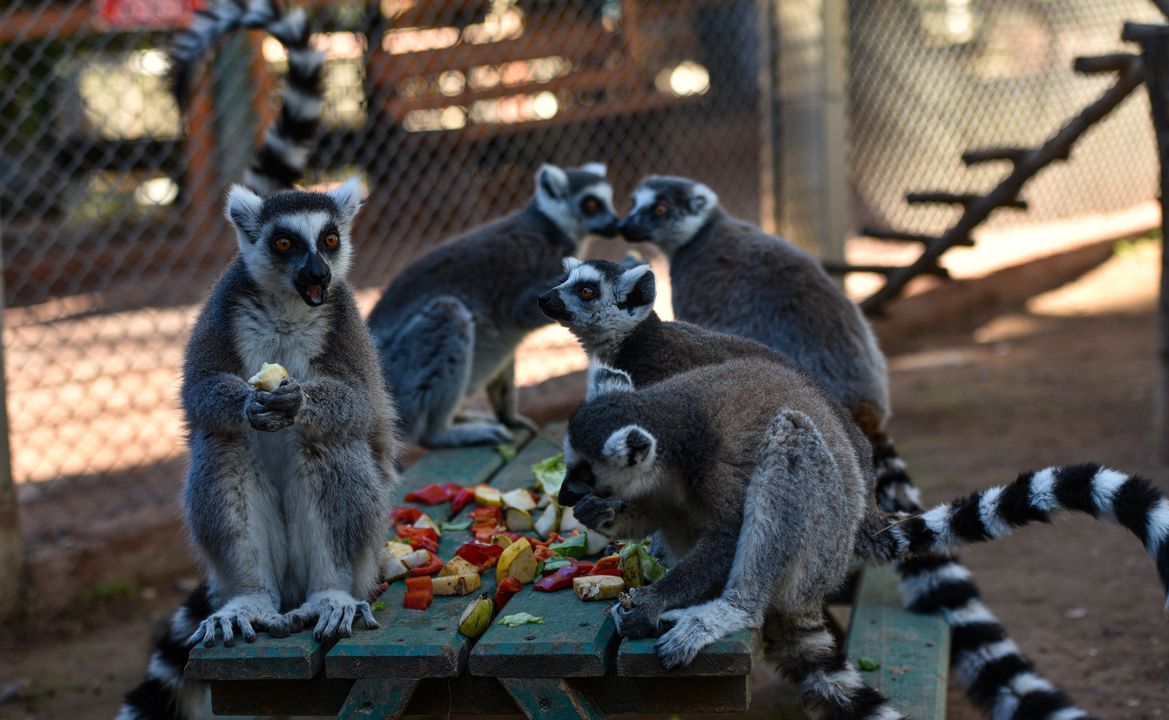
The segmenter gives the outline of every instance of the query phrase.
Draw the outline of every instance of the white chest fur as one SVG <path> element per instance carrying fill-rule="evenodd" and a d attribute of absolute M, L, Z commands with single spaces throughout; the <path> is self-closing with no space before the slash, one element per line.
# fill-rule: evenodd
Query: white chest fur
<path fill-rule="evenodd" d="M 265 301 L 247 300 L 242 303 L 232 329 L 235 348 L 242 362 L 244 379 L 258 371 L 263 363 L 278 363 L 284 366 L 293 380 L 302 383 L 311 379 L 311 360 L 324 352 L 329 325 L 325 307 L 314 308 L 307 306 L 298 296 Z"/>

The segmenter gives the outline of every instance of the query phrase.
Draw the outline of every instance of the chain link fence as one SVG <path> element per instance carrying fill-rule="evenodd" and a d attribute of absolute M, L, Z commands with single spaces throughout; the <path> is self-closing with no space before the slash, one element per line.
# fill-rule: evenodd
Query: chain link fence
<path fill-rule="evenodd" d="M 24 505 L 25 534 L 44 542 L 113 516 L 172 504 L 181 482 L 183 443 L 177 401 L 182 345 L 198 302 L 232 255 L 236 241 L 221 214 L 224 188 L 240 177 L 278 105 L 286 60 L 279 44 L 254 33 L 232 37 L 211 58 L 183 119 L 167 91 L 165 47 L 171 30 L 199 0 L 66 0 L 59 2 L 0 2 L 0 220 L 3 224 L 5 351 L 14 473 Z M 699 177 L 716 189 L 731 212 L 751 219 L 761 216 L 762 129 L 760 7 L 754 0 L 503 0 L 338 2 L 308 0 L 315 44 L 327 50 L 325 117 L 306 184 L 328 184 L 358 172 L 372 192 L 356 232 L 359 259 L 352 278 L 366 303 L 403 266 L 448 236 L 528 201 L 538 164 L 604 161 L 620 199 L 651 171 Z M 851 172 L 857 223 L 874 218 L 909 228 L 936 229 L 949 211 L 906 208 L 900 198 L 906 190 L 989 182 L 989 175 L 961 168 L 957 155 L 970 144 L 1030 142 L 1046 135 L 1105 82 L 1073 78 L 1068 71 L 1073 53 L 1115 49 L 1121 21 L 1152 16 L 1143 0 L 1015 1 L 893 0 L 850 3 Z M 1143 97 L 1100 128 L 1070 164 L 1043 177 L 1029 192 L 1035 220 L 1153 198 L 1155 166 Z"/>

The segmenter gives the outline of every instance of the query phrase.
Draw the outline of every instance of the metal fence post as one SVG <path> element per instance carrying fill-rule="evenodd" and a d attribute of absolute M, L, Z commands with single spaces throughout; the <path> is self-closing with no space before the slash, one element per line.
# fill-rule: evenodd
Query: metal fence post
<path fill-rule="evenodd" d="M 761 24 L 768 36 L 764 54 L 764 120 L 770 157 L 765 159 L 764 189 L 772 194 L 763 204 L 766 220 L 790 240 L 815 251 L 825 259 L 842 260 L 849 226 L 847 155 L 847 0 L 786 0 L 765 3 L 768 16 Z"/>
<path fill-rule="evenodd" d="M 0 266 L 0 618 L 10 618 L 20 611 L 24 588 L 24 562 L 23 543 L 19 522 L 16 494 L 12 475 L 8 427 L 7 398 L 4 359 L 4 299 L 3 271 Z"/>

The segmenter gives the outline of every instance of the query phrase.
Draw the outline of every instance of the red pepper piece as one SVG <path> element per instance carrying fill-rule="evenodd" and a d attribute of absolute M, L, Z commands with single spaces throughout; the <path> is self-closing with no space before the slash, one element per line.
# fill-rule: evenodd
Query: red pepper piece
<path fill-rule="evenodd" d="M 404 499 L 408 502 L 415 502 L 428 505 L 436 505 L 449 501 L 452 497 L 445 487 L 432 483 L 417 490 L 407 494 Z"/>
<path fill-rule="evenodd" d="M 470 512 L 470 516 L 475 525 L 484 525 L 489 523 L 493 526 L 500 524 L 502 521 L 502 514 L 501 509 L 497 506 L 484 506 L 476 509 Z"/>
<path fill-rule="evenodd" d="M 467 488 L 460 488 L 451 501 L 451 511 L 452 515 L 458 514 L 462 510 L 474 501 L 474 491 Z"/>
<path fill-rule="evenodd" d="M 434 554 L 434 551 L 430 551 L 430 560 L 427 564 L 410 569 L 410 576 L 416 577 L 433 575 L 441 571 L 445 564 L 438 556 Z"/>
<path fill-rule="evenodd" d="M 573 578 L 581 574 L 576 566 L 567 566 L 557 570 L 552 574 L 533 584 L 534 590 L 545 592 L 553 592 L 563 590 L 571 587 Z"/>
<path fill-rule="evenodd" d="M 424 610 L 429 607 L 433 599 L 432 592 L 421 590 L 416 591 L 409 591 L 405 594 L 403 608 L 410 609 Z"/>
<path fill-rule="evenodd" d="M 508 530 L 497 530 L 494 534 L 497 536 L 502 536 L 508 538 L 511 542 L 515 542 L 524 537 L 521 533 Z"/>
<path fill-rule="evenodd" d="M 410 577 L 404 581 L 408 592 L 422 590 L 433 593 L 433 582 L 431 576 L 422 576 L 420 577 Z"/>
<path fill-rule="evenodd" d="M 545 561 L 556 555 L 556 554 L 545 545 L 534 545 L 534 556 L 537 561 Z"/>
<path fill-rule="evenodd" d="M 593 575 L 605 575 L 619 577 L 623 577 L 624 574 L 622 570 L 617 568 L 605 568 L 599 569 L 595 568 L 586 574 Z"/>
<path fill-rule="evenodd" d="M 404 539 L 414 550 L 427 550 L 433 553 L 437 553 L 439 547 L 437 543 L 424 537 L 412 537 Z"/>
<path fill-rule="evenodd" d="M 412 524 L 421 517 L 422 511 L 414 507 L 399 506 L 394 508 L 391 512 L 390 516 L 392 524 Z"/>
<path fill-rule="evenodd" d="M 447 494 L 449 498 L 453 499 L 460 491 L 465 489 L 464 487 L 456 483 L 449 482 L 447 483 L 443 483 L 441 486 Z"/>
<path fill-rule="evenodd" d="M 435 530 L 429 527 L 417 527 L 405 525 L 399 525 L 394 528 L 399 537 L 407 539 L 413 537 L 423 537 L 438 543 L 439 537 Z"/>
<path fill-rule="evenodd" d="M 512 596 L 521 590 L 521 583 L 517 578 L 509 577 L 501 582 L 497 588 L 494 598 L 494 603 L 496 611 L 500 610 L 505 606 Z"/>
<path fill-rule="evenodd" d="M 456 551 L 457 556 L 476 566 L 482 570 L 494 567 L 503 551 L 502 547 L 495 545 L 475 542 L 462 545 Z"/>
<path fill-rule="evenodd" d="M 607 569 L 616 569 L 620 567 L 620 556 L 616 554 L 604 557 L 603 557 L 596 561 L 593 569 L 596 571 Z"/>
<path fill-rule="evenodd" d="M 595 564 L 590 561 L 579 561 L 573 565 L 577 570 L 577 575 L 580 576 L 595 574 Z"/>

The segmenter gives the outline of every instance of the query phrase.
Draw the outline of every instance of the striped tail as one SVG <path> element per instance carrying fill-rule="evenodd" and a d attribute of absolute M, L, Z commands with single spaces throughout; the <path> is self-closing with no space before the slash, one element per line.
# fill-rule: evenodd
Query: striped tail
<path fill-rule="evenodd" d="M 908 557 L 896 563 L 903 600 L 909 610 L 921 613 L 939 613 L 951 628 L 951 663 L 956 678 L 973 703 L 993 718 L 1016 718 L 1020 719 L 1058 717 L 1062 720 L 1084 720 L 1092 717 L 1076 706 L 1068 695 L 1040 676 L 1033 664 L 1010 638 L 1005 627 L 984 603 L 970 571 L 952 556 Z M 889 437 L 882 432 L 872 437 L 878 506 L 886 512 L 922 513 L 919 494 Z M 887 560 L 896 557 L 896 546 L 888 549 Z M 873 529 L 878 533 L 888 524 L 883 523 Z"/>
<path fill-rule="evenodd" d="M 182 676 L 187 663 L 190 650 L 187 640 L 212 611 L 206 583 L 202 583 L 188 598 L 165 625 L 159 629 L 146 678 L 141 684 L 127 694 L 116 720 L 189 720 L 205 715 L 205 690 L 203 684 L 183 680 Z"/>
<path fill-rule="evenodd" d="M 895 521 L 886 531 L 897 545 L 897 554 L 943 554 L 961 546 L 995 539 L 1033 522 L 1051 522 L 1055 513 L 1063 510 L 1076 511 L 1112 521 L 1127 528 L 1140 539 L 1156 565 L 1165 591 L 1169 594 L 1169 502 L 1149 480 L 1092 464 L 1048 468 L 1023 474 L 1012 484 L 977 492 L 955 502 L 940 505 L 922 514 Z"/>
<path fill-rule="evenodd" d="M 322 78 L 325 54 L 310 47 L 310 28 L 304 11 L 300 7 L 284 13 L 274 0 L 211 0 L 204 9 L 197 11 L 191 24 L 176 33 L 169 48 L 172 90 L 181 108 L 185 108 L 198 61 L 219 38 L 239 29 L 262 29 L 277 39 L 287 50 L 289 67 L 282 107 L 276 120 L 266 131 L 263 144 L 244 178 L 244 184 L 262 195 L 291 187 L 304 175 L 312 141 L 318 130 L 323 105 Z"/>

